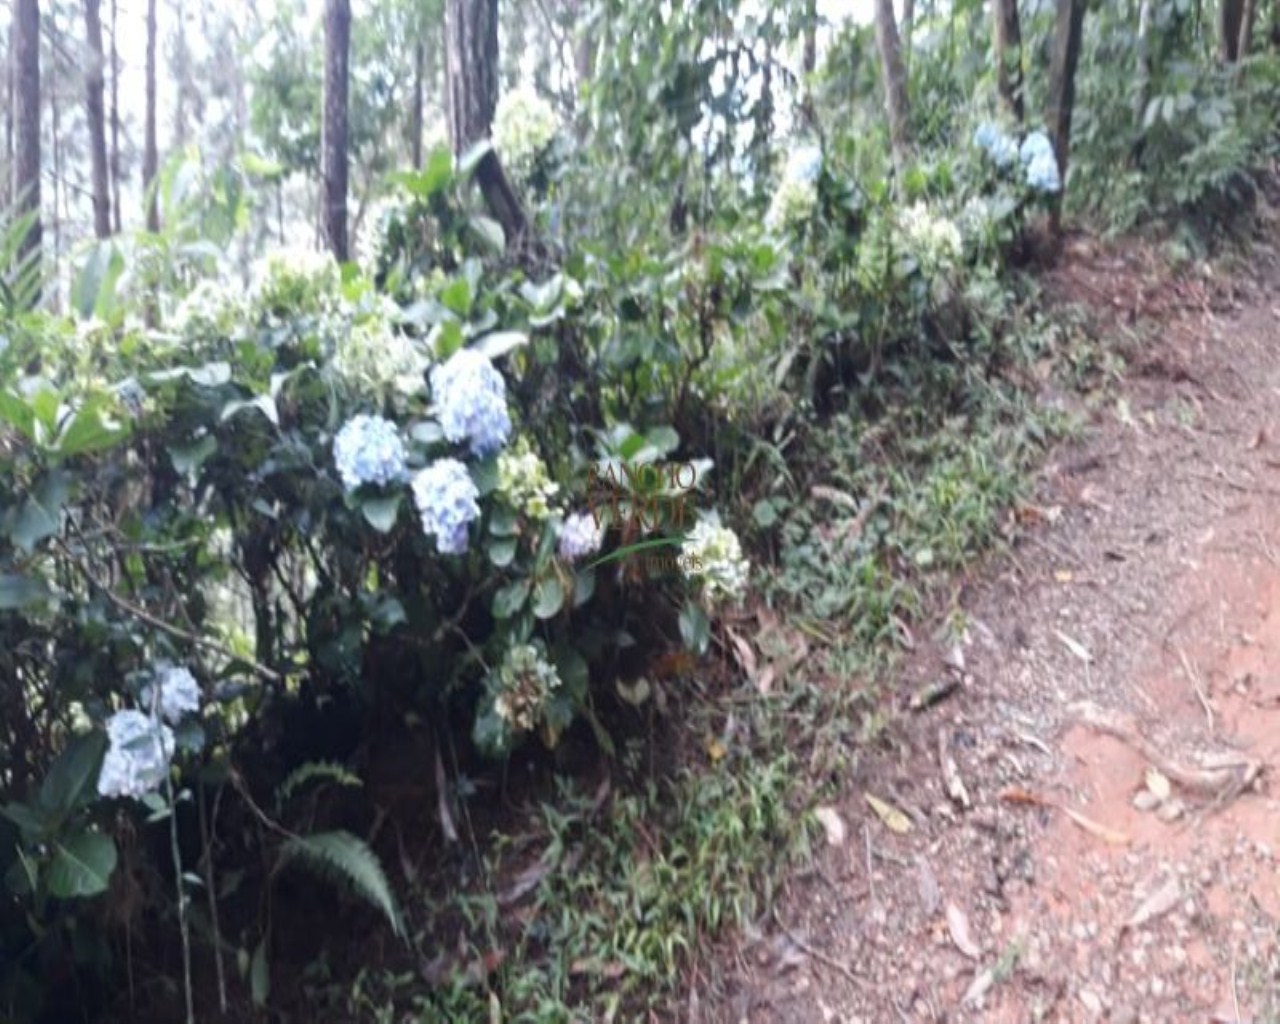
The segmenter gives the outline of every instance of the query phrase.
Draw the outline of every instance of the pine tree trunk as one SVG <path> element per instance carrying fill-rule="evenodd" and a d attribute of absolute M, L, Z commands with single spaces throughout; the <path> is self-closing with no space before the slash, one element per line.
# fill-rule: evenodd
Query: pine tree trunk
<path fill-rule="evenodd" d="M 323 228 L 326 244 L 338 261 L 348 261 L 347 202 L 348 178 L 348 99 L 351 13 L 350 0 L 325 0 L 325 68 L 322 137 L 322 166 L 324 207 Z"/>
<path fill-rule="evenodd" d="M 446 85 L 450 139 L 455 154 L 459 157 L 489 136 L 497 100 L 499 64 L 497 0 L 447 0 L 445 23 Z M 508 245 L 514 245 L 526 238 L 529 232 L 528 220 L 522 205 L 508 179 L 496 152 L 490 149 L 476 166 L 475 175 L 491 214 L 502 226 Z"/>
<path fill-rule="evenodd" d="M 1218 12 L 1219 46 L 1219 59 L 1227 63 L 1234 63 L 1238 58 L 1241 29 L 1244 11 L 1244 0 L 1220 0 Z"/>
<path fill-rule="evenodd" d="M 1131 162 L 1136 165 L 1140 162 L 1144 148 L 1146 108 L 1149 102 L 1151 85 L 1153 77 L 1153 59 L 1151 39 L 1154 0 L 1141 0 L 1137 38 L 1138 76 L 1134 107 L 1135 136 L 1131 151 Z"/>
<path fill-rule="evenodd" d="M 1252 48 L 1253 29 L 1256 13 L 1256 0 L 1244 0 L 1239 29 L 1236 59 L 1241 62 L 1247 59 Z"/>
<path fill-rule="evenodd" d="M 1004 107 L 1020 125 L 1025 115 L 1020 24 L 1017 0 L 994 0 L 993 6 L 994 20 L 994 45 L 997 70 L 997 84 L 999 97 Z"/>
<path fill-rule="evenodd" d="M 413 96 L 410 121 L 410 135 L 412 166 L 419 170 L 423 165 L 424 82 L 425 48 L 423 41 L 419 40 L 415 46 L 414 57 L 414 73 Z"/>
<path fill-rule="evenodd" d="M 122 228 L 122 216 L 120 196 L 121 188 L 120 142 L 119 83 L 121 69 L 118 48 L 118 0 L 111 1 L 110 54 L 112 72 L 111 79 L 111 108 L 110 113 L 111 133 L 110 171 L 112 186 L 113 231 L 118 234 Z"/>
<path fill-rule="evenodd" d="M 1058 194 L 1051 211 L 1051 226 L 1055 235 L 1060 231 L 1062 198 L 1066 182 L 1075 91 L 1075 78 L 1081 46 L 1083 22 L 1087 0 L 1058 0 L 1050 70 L 1047 118 L 1047 124 L 1059 167 L 1063 188 Z"/>
<path fill-rule="evenodd" d="M 906 75 L 894 13 L 892 0 L 876 0 L 875 13 L 875 31 L 881 62 L 882 78 L 894 162 L 900 171 L 908 160 L 910 151 L 908 98 Z"/>
<path fill-rule="evenodd" d="M 111 233 L 111 209 L 105 128 L 104 75 L 105 63 L 100 12 L 100 0 L 84 0 L 88 62 L 86 73 L 86 109 L 89 133 L 95 234 L 99 238 L 107 238 Z"/>
<path fill-rule="evenodd" d="M 13 204 L 14 170 L 15 54 L 16 31 L 11 17 L 7 39 L 7 58 L 5 70 L 5 156 L 4 177 L 0 185 L 0 198 L 3 202 L 3 208 L 8 211 Z"/>
<path fill-rule="evenodd" d="M 142 175 L 146 206 L 146 229 L 154 233 L 159 231 L 159 215 L 155 181 L 158 170 L 158 156 L 156 114 L 156 39 L 157 35 L 156 14 L 156 0 L 147 0 L 146 27 L 144 150 L 142 169 Z"/>
<path fill-rule="evenodd" d="M 40 18 L 38 0 L 14 0 L 13 33 L 15 98 L 14 103 L 15 146 L 13 192 L 20 213 L 36 212 L 36 217 L 18 251 L 20 263 L 30 259 L 39 261 L 42 232 L 40 216 L 41 201 L 40 182 L 41 167 L 40 82 Z"/>
<path fill-rule="evenodd" d="M 803 33 L 803 50 L 802 65 L 803 71 L 806 76 L 813 74 L 816 68 L 816 33 L 818 17 L 816 0 L 805 0 L 805 15 Z"/>

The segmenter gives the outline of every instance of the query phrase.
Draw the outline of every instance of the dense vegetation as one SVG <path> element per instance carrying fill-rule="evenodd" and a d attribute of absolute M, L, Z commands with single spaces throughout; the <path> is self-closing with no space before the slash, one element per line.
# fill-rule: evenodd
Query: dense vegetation
<path fill-rule="evenodd" d="M 286 0 L 246 12 L 203 5 L 200 41 L 179 21 L 168 40 L 175 141 L 162 161 L 157 133 L 156 3 L 148 3 L 146 57 L 103 39 L 99 6 L 14 0 L 9 59 L 12 214 L 5 230 L 0 382 L 0 1019 L 8 1021 L 229 1019 L 562 1021 L 660 1010 L 705 943 L 765 911 L 779 867 L 803 852 L 811 791 L 835 783 L 887 712 L 870 683 L 909 631 L 930 583 L 997 539 L 1026 467 L 1065 420 L 1031 396 L 1047 374 L 1075 383 L 1107 372 L 1110 356 L 1073 321 L 1040 309 L 1033 270 L 1059 252 L 1064 224 L 1156 234 L 1176 263 L 1246 228 L 1259 180 L 1280 154 L 1280 3 L 1044 0 L 877 5 L 868 23 L 777 3 L 525 3 L 514 0 L 327 0 L 323 26 Z M 142 116 L 118 104 L 121 69 L 137 58 L 148 79 Z M 39 189 L 51 147 L 54 191 Z"/>

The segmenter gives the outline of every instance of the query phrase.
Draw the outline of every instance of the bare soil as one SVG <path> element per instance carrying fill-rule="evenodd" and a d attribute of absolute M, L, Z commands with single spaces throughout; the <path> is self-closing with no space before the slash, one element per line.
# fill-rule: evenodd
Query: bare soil
<path fill-rule="evenodd" d="M 899 675 L 899 704 L 924 684 L 950 679 L 960 684 L 952 696 L 895 724 L 891 752 L 863 762 L 835 811 L 846 830 L 789 889 L 768 925 L 740 943 L 735 984 L 724 1004 L 689 1016 L 737 1022 L 981 1021 L 1248 1022 L 1280 1021 L 1280 794 L 1273 776 L 1280 763 L 1280 259 L 1263 238 L 1246 273 L 1224 276 L 1199 266 L 1170 276 L 1142 246 L 1111 247 L 1078 239 L 1047 285 L 1051 298 L 1085 303 L 1106 329 L 1121 336 L 1150 318 L 1162 324 L 1156 340 L 1135 352 L 1123 383 L 1087 408 L 1089 428 L 1053 453 L 1038 478 L 1034 502 L 1016 512 L 1017 543 L 962 582 L 949 609 L 967 625 L 961 644 L 929 640 L 926 628 Z M 874 812 L 868 794 L 903 812 L 905 821 Z M 941 747 L 956 769 L 948 784 Z"/>

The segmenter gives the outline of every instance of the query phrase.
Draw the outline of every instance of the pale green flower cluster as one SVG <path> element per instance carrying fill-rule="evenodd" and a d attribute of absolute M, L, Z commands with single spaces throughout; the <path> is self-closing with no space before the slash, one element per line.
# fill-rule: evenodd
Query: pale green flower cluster
<path fill-rule="evenodd" d="M 796 228 L 802 226 L 813 216 L 818 204 L 818 189 L 816 180 L 800 178 L 785 178 L 779 183 L 766 216 L 766 226 L 773 230 Z"/>
<path fill-rule="evenodd" d="M 375 200 L 365 213 L 356 242 L 356 254 L 358 265 L 371 276 L 375 271 L 384 248 L 387 234 L 393 225 L 405 218 L 408 208 L 407 204 L 398 196 L 384 196 Z"/>
<path fill-rule="evenodd" d="M 522 440 L 514 450 L 505 451 L 499 456 L 497 466 L 498 481 L 497 490 L 510 506 L 521 511 L 532 520 L 545 520 L 553 511 L 551 501 L 559 491 L 559 485 L 551 480 L 547 467 L 541 458 Z"/>
<path fill-rule="evenodd" d="M 406 395 L 421 391 L 425 385 L 424 374 L 430 359 L 413 339 L 395 330 L 388 317 L 379 312 L 352 323 L 349 329 L 338 333 L 335 345 L 333 365 L 338 374 L 354 385 L 365 388 L 382 397 L 392 391 Z"/>
<path fill-rule="evenodd" d="M 954 222 L 945 217 L 937 215 L 921 202 L 899 212 L 899 226 L 906 237 L 909 250 L 919 263 L 926 274 L 931 275 L 947 271 L 956 265 L 962 254 L 962 236 Z"/>
<path fill-rule="evenodd" d="M 243 290 L 233 287 L 224 281 L 216 279 L 202 279 L 180 302 L 170 321 L 170 327 L 177 333 L 189 338 L 224 336 L 231 332 L 244 314 Z"/>
<path fill-rule="evenodd" d="M 735 599 L 741 596 L 748 582 L 749 563 L 743 555 L 739 539 L 733 530 L 720 524 L 716 518 L 708 517 L 699 520 L 682 545 L 680 565 L 686 577 L 701 584 L 705 596 L 713 602 L 721 598 Z"/>
<path fill-rule="evenodd" d="M 560 685 L 561 681 L 555 666 L 548 662 L 539 648 L 531 644 L 518 644 L 509 648 L 495 678 L 497 693 L 494 702 L 494 711 L 509 727 L 525 733 L 534 729 L 545 705 Z"/>
<path fill-rule="evenodd" d="M 559 122 L 554 110 L 548 102 L 531 89 L 524 88 L 504 93 L 496 107 L 492 132 L 493 142 L 506 168 L 517 178 L 525 178 L 530 174 L 537 158 L 553 140 L 559 129 Z"/>
<path fill-rule="evenodd" d="M 333 312 L 340 304 L 341 273 L 332 254 L 299 247 L 271 250 L 255 263 L 251 272 L 250 301 L 256 313 L 271 319 L 294 318 L 301 314 L 321 314 Z"/>

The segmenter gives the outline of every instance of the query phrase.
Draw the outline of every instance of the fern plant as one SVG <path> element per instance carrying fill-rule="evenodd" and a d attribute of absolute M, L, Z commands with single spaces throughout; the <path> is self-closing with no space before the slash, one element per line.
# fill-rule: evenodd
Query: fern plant
<path fill-rule="evenodd" d="M 347 884 L 355 893 L 385 916 L 397 937 L 404 937 L 404 925 L 397 901 L 378 857 L 364 840 L 345 830 L 336 830 L 291 837 L 281 847 L 277 869 L 293 864 L 307 869 L 321 879 Z"/>

